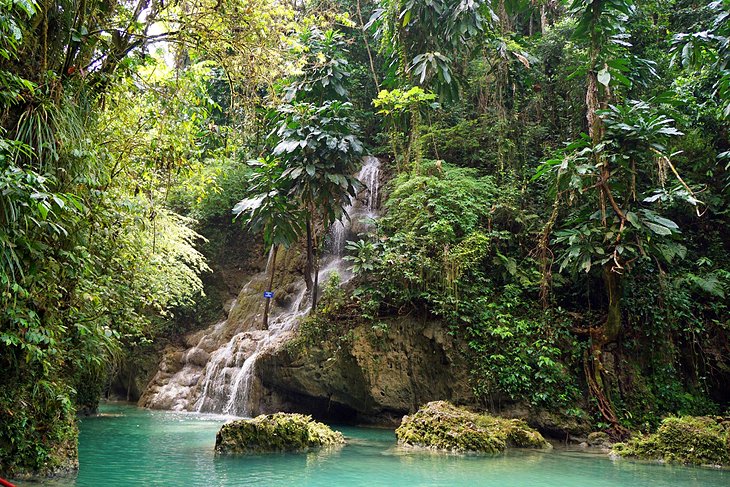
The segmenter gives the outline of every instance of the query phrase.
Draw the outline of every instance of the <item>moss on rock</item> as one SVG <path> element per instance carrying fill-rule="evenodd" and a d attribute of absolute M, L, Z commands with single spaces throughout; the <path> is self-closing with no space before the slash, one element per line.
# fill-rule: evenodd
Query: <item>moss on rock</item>
<path fill-rule="evenodd" d="M 607 449 L 611 448 L 612 444 L 611 440 L 608 434 L 604 432 L 591 432 L 588 436 L 586 441 L 589 446 Z"/>
<path fill-rule="evenodd" d="M 684 416 L 686 417 L 670 417 L 663 420 L 656 433 L 646 436 L 632 439 L 627 442 L 614 445 L 612 452 L 623 457 L 631 457 L 677 463 L 704 465 L 730 465 L 730 418 Z"/>
<path fill-rule="evenodd" d="M 443 401 L 435 401 L 427 404 L 414 414 L 403 418 L 401 425 L 396 431 L 399 444 L 409 446 L 418 446 L 442 450 L 499 453 L 509 447 L 532 448 L 550 448 L 551 446 L 539 433 L 528 426 L 524 421 L 516 419 L 506 419 L 472 412 Z"/>
<path fill-rule="evenodd" d="M 302 451 L 323 446 L 343 444 L 345 440 L 340 432 L 334 431 L 324 424 L 313 420 L 310 416 L 298 414 L 278 413 L 267 415 L 261 415 L 255 418 L 239 420 L 224 424 L 217 434 L 215 449 L 216 454 L 260 453 L 282 451 Z"/>

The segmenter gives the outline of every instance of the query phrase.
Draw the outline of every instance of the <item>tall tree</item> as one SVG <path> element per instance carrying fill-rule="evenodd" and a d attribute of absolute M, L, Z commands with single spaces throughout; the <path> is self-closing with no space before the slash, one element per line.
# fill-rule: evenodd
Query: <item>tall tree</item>
<path fill-rule="evenodd" d="M 288 248 L 299 240 L 303 232 L 302 223 L 304 219 L 304 214 L 299 205 L 290 198 L 289 189 L 286 185 L 287 181 L 282 179 L 283 166 L 279 160 L 273 158 L 249 161 L 249 165 L 255 168 L 254 176 L 250 179 L 251 185 L 248 190 L 251 196 L 242 200 L 232 209 L 236 218 L 241 217 L 244 223 L 250 226 L 253 232 L 262 232 L 266 250 L 269 254 L 268 267 L 269 276 L 267 291 L 271 293 L 273 285 L 278 247 L 282 246 Z M 263 320 L 263 328 L 268 330 L 268 318 L 271 298 L 266 298 Z"/>
<path fill-rule="evenodd" d="M 332 223 L 343 218 L 345 209 L 355 195 L 358 182 L 353 175 L 364 149 L 357 135 L 358 128 L 354 121 L 352 104 L 347 101 L 348 93 L 345 84 L 349 74 L 344 37 L 338 30 L 323 31 L 314 27 L 302 31 L 293 52 L 299 57 L 301 74 L 291 80 L 285 90 L 285 103 L 277 108 L 279 120 L 275 133 L 278 142 L 272 153 L 281 159 L 285 167 L 281 178 L 290 189 L 290 196 L 298 198 L 306 215 L 307 263 L 305 278 L 312 295 L 312 307 L 316 312 L 319 266 L 319 250 L 321 241 L 318 237 L 319 229 L 326 230 Z"/>
<path fill-rule="evenodd" d="M 603 283 L 607 304 L 605 320 L 584 330 L 591 342 L 584 361 L 586 381 L 603 418 L 611 424 L 615 435 L 624 437 L 628 432 L 619 422 L 610 397 L 610 374 L 602 358 L 608 345 L 616 342 L 622 331 L 622 281 L 639 259 L 669 262 L 684 255 L 685 249 L 671 238 L 680 231 L 677 224 L 658 213 L 654 207 L 670 193 L 695 205 L 699 204 L 692 189 L 682 180 L 671 160 L 668 140 L 683 134 L 674 127 L 674 120 L 661 110 L 662 98 L 619 103 L 621 87 L 631 86 L 632 81 L 623 75 L 631 58 L 623 48 L 630 46 L 624 28 L 627 16 L 634 10 L 630 0 L 605 0 L 593 1 L 575 0 L 572 10 L 579 20 L 572 38 L 587 45 L 586 84 L 585 104 L 588 134 L 573 142 L 554 159 L 547 161 L 538 172 L 538 176 L 553 168 L 557 204 L 544 234 L 549 235 L 558 213 L 557 201 L 564 198 L 571 210 L 559 226 L 553 242 L 559 249 L 560 269 L 589 272 L 598 267 Z M 666 187 L 669 173 L 681 184 L 675 188 Z M 548 245 L 545 236 L 541 245 Z"/>

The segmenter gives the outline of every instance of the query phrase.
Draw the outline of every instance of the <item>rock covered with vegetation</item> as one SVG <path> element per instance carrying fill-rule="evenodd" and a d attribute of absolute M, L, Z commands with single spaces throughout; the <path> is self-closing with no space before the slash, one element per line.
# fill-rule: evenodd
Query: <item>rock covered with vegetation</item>
<path fill-rule="evenodd" d="M 587 436 L 586 444 L 591 447 L 595 447 L 605 449 L 611 449 L 612 443 L 610 437 L 607 433 L 598 431 L 600 432 L 592 432 Z"/>
<path fill-rule="evenodd" d="M 656 433 L 646 436 L 632 439 L 627 442 L 614 445 L 613 453 L 626 457 L 630 457 L 667 462 L 702 465 L 730 465 L 730 418 L 685 416 L 686 417 L 670 417 L 663 420 Z"/>
<path fill-rule="evenodd" d="M 344 436 L 339 432 L 333 430 L 324 424 L 313 420 L 310 416 L 298 414 L 278 413 L 269 415 L 261 415 L 255 418 L 234 421 L 223 425 L 216 436 L 215 454 L 235 454 L 260 453 L 282 451 L 303 451 L 313 448 L 345 444 Z"/>
<path fill-rule="evenodd" d="M 407 446 L 417 446 L 441 450 L 498 453 L 509 447 L 528 448 L 548 448 L 552 446 L 538 433 L 521 420 L 495 417 L 484 414 L 478 414 L 453 405 L 445 401 L 435 401 L 427 404 L 414 414 L 403 418 L 403 422 L 396 432 L 399 444 Z"/>

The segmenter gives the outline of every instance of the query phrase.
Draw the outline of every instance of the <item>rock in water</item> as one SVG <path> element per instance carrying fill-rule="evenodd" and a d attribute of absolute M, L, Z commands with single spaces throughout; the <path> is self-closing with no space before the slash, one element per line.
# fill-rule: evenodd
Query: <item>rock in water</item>
<path fill-rule="evenodd" d="M 472 412 L 443 401 L 435 401 L 427 404 L 414 414 L 403 418 L 401 425 L 396 431 L 399 444 L 407 446 L 416 446 L 448 451 L 499 453 L 510 447 L 533 448 L 551 448 L 550 444 L 536 431 L 531 428 L 522 420 L 501 418 Z"/>
<path fill-rule="evenodd" d="M 235 454 L 258 453 L 286 451 L 301 451 L 326 446 L 344 444 L 345 440 L 340 432 L 334 431 L 324 424 L 313 420 L 310 416 L 298 414 L 278 413 L 267 415 L 261 415 L 253 419 L 245 419 L 233 421 L 223 425 L 217 434 L 215 448 L 216 454 Z"/>
<path fill-rule="evenodd" d="M 730 465 L 730 418 L 716 417 L 702 417 L 687 416 L 683 417 L 670 417 L 663 420 L 656 433 L 643 437 L 633 438 L 627 442 L 615 444 L 611 453 L 621 456 L 663 461 L 673 463 L 679 463 L 701 465 Z"/>

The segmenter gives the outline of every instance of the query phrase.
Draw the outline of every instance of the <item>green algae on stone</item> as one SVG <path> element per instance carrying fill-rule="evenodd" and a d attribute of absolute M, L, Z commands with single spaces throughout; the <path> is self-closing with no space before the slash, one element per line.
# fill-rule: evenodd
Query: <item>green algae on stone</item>
<path fill-rule="evenodd" d="M 224 424 L 216 435 L 215 454 L 229 454 L 258 453 L 284 451 L 303 451 L 313 448 L 346 443 L 341 432 L 334 431 L 324 424 L 315 421 L 309 416 L 298 414 L 276 413 L 268 415 L 261 415 L 255 418 L 238 420 Z"/>
<path fill-rule="evenodd" d="M 399 444 L 406 446 L 417 446 L 441 450 L 497 453 L 504 451 L 507 447 L 532 448 L 550 448 L 551 446 L 539 433 L 528 426 L 524 421 L 516 419 L 506 419 L 472 412 L 443 401 L 435 401 L 427 404 L 414 414 L 405 417 L 396 432 Z"/>
<path fill-rule="evenodd" d="M 612 451 L 616 455 L 643 459 L 664 461 L 670 463 L 677 463 L 701 465 L 730 465 L 730 418 L 684 416 L 686 417 L 670 417 L 663 420 L 656 433 L 642 437 L 634 438 L 624 443 L 615 444 Z"/>

